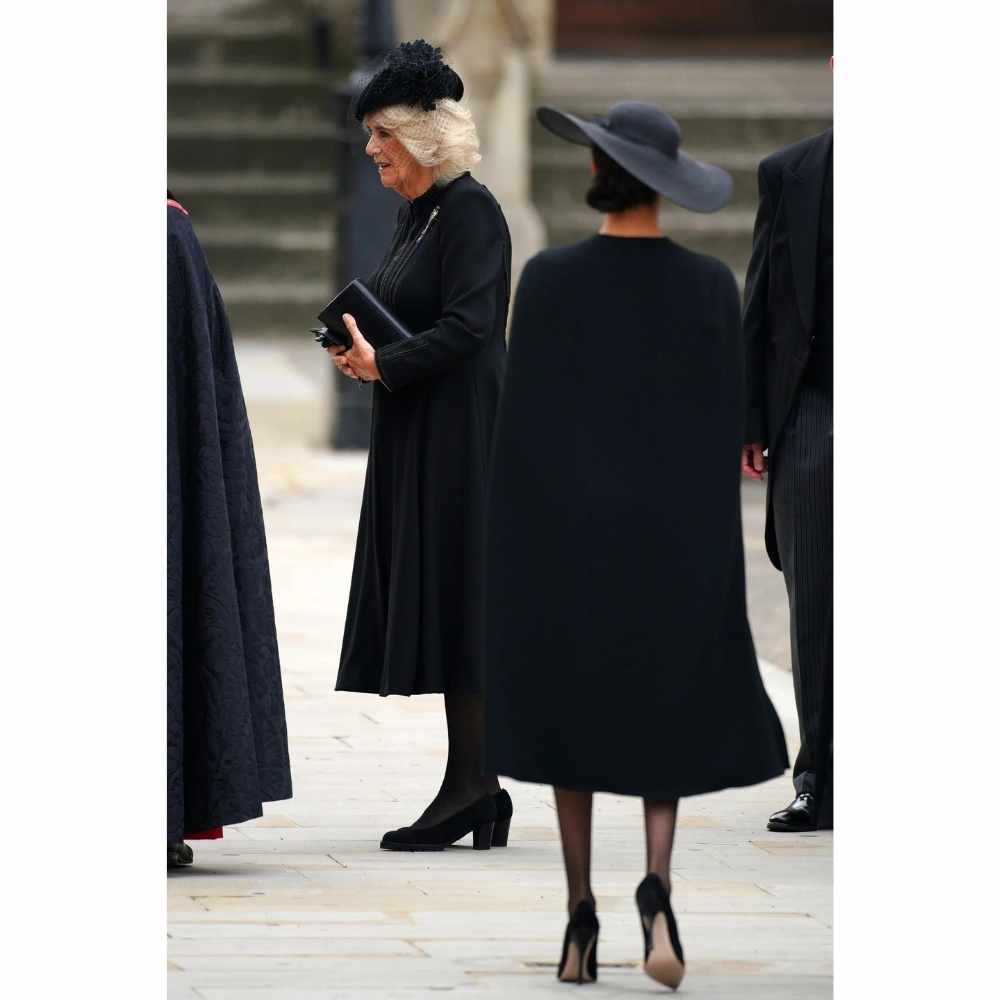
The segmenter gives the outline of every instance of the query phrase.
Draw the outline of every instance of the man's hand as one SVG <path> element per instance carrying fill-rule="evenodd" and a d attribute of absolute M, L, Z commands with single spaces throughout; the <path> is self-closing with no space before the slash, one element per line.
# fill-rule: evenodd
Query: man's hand
<path fill-rule="evenodd" d="M 764 454 L 764 447 L 762 443 L 751 443 L 743 446 L 741 454 L 741 471 L 745 475 L 758 480 L 762 479 L 767 470 L 767 460 Z"/>

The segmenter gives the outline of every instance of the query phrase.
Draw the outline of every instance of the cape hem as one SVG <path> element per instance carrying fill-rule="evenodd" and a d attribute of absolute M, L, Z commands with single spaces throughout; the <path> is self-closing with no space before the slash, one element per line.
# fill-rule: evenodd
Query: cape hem
<path fill-rule="evenodd" d="M 779 769 L 771 768 L 753 776 L 720 778 L 716 781 L 654 788 L 648 786 L 641 788 L 631 784 L 588 779 L 578 776 L 565 780 L 553 775 L 542 777 L 538 773 L 488 760 L 485 765 L 486 772 L 528 783 L 540 784 L 575 791 L 620 795 L 666 801 L 714 793 L 733 788 L 747 787 L 766 782 L 782 776 L 789 769 L 787 763 Z"/>

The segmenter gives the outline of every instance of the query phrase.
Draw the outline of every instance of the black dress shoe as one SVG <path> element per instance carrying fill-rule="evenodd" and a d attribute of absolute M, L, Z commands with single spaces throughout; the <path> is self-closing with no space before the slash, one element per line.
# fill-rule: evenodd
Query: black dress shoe
<path fill-rule="evenodd" d="M 492 797 L 497 810 L 497 817 L 494 827 L 492 838 L 492 847 L 507 847 L 508 839 L 513 810 L 512 800 L 506 790 L 502 790 Z"/>
<path fill-rule="evenodd" d="M 767 830 L 774 832 L 806 832 L 818 830 L 818 807 L 815 797 L 812 793 L 806 792 L 798 795 L 788 807 L 773 814 L 768 821 Z"/>
<path fill-rule="evenodd" d="M 167 869 L 189 865 L 193 863 L 193 851 L 185 842 L 167 843 Z"/>
<path fill-rule="evenodd" d="M 599 924 L 593 902 L 589 900 L 583 900 L 576 907 L 566 928 L 562 953 L 557 972 L 557 979 L 562 982 L 568 982 L 580 985 L 597 982 L 597 942 L 599 930 Z"/>
<path fill-rule="evenodd" d="M 438 851 L 450 846 L 471 832 L 473 836 L 473 847 L 477 850 L 490 850 L 497 816 L 497 808 L 492 795 L 486 795 L 469 806 L 438 824 L 419 828 L 411 826 L 386 833 L 383 837 L 380 845 L 382 849 L 398 851 Z"/>
<path fill-rule="evenodd" d="M 685 974 L 685 961 L 675 917 L 670 902 L 670 893 L 658 875 L 651 873 L 637 887 L 636 896 L 644 942 L 644 955 L 643 971 L 657 982 L 676 990 Z"/>

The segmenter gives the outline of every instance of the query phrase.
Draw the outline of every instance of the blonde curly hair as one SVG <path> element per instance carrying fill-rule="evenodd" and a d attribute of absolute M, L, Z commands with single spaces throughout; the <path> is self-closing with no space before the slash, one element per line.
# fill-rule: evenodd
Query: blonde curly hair
<path fill-rule="evenodd" d="M 471 168 L 481 160 L 477 130 L 469 110 L 451 98 L 439 99 L 434 110 L 426 111 L 419 106 L 395 105 L 382 108 L 365 117 L 365 125 L 370 129 L 381 127 L 389 131 L 421 165 L 433 168 L 435 181 L 447 183 Z"/>

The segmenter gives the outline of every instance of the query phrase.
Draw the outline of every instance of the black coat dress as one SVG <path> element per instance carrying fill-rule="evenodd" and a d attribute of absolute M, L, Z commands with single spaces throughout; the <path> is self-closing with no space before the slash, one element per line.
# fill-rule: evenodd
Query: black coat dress
<path fill-rule="evenodd" d="M 487 769 L 519 779 L 569 788 L 669 799 L 763 781 L 783 773 L 788 759 L 779 720 L 762 685 L 746 615 L 739 462 L 745 408 L 738 291 L 723 263 L 688 251 L 669 240 L 596 236 L 575 245 L 546 251 L 531 259 L 521 277 L 512 324 L 507 375 L 499 411 L 489 501 L 487 616 Z"/>
<path fill-rule="evenodd" d="M 375 357 L 383 381 L 375 383 L 369 456 L 337 688 L 385 695 L 442 692 L 480 693 L 483 686 L 483 576 L 487 469 L 506 351 L 505 336 L 510 290 L 510 237 L 501 209 L 488 190 L 466 173 L 445 186 L 436 186 L 401 209 L 394 239 L 381 268 L 368 282 L 373 291 L 416 335 L 410 340 L 378 349 Z"/>
<path fill-rule="evenodd" d="M 167 750 L 168 842 L 180 841 L 183 836 L 261 816 L 262 802 L 289 798 L 292 793 L 283 698 L 265 535 L 252 441 L 225 308 L 189 220 L 182 211 L 168 207 L 167 566 Z"/>

